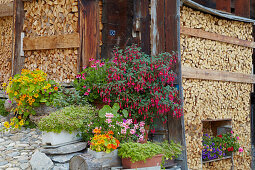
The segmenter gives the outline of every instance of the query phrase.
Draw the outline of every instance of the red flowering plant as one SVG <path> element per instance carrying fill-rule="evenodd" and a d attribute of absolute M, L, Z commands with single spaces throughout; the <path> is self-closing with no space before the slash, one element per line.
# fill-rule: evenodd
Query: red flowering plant
<path fill-rule="evenodd" d="M 180 117 L 182 114 L 182 110 L 180 106 L 180 101 L 178 98 L 178 90 L 174 86 L 174 82 L 176 75 L 173 71 L 173 66 L 177 61 L 176 56 L 168 53 L 163 53 L 156 56 L 150 56 L 142 52 L 141 49 L 133 45 L 128 47 L 124 50 L 118 49 L 118 48 L 114 50 L 114 58 L 113 63 L 109 69 L 107 83 L 100 91 L 100 95 L 105 103 L 119 103 L 121 109 L 127 109 L 129 117 L 136 121 L 145 121 L 147 125 L 151 125 L 155 118 L 161 118 L 165 124 L 167 120 L 167 115 L 171 112 L 173 116 Z"/>
<path fill-rule="evenodd" d="M 80 73 L 76 75 L 76 79 L 74 81 L 74 86 L 76 90 L 80 92 L 80 95 L 82 95 L 90 102 L 94 102 L 95 100 L 100 101 L 101 99 L 100 95 L 99 94 L 99 89 L 101 89 L 103 85 L 104 85 L 108 82 L 106 81 L 107 77 L 107 71 L 109 68 L 110 63 L 108 61 L 102 60 L 102 61 L 91 58 L 90 60 L 89 58 L 90 64 L 92 66 L 87 67 L 83 67 L 83 71 Z"/>

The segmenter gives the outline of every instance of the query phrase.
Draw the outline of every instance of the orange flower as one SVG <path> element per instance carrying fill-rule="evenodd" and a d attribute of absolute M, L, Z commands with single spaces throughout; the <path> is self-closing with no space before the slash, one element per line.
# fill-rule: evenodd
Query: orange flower
<path fill-rule="evenodd" d="M 117 147 L 118 147 L 120 143 L 119 140 L 116 139 Z"/>
<path fill-rule="evenodd" d="M 56 87 L 55 85 L 54 90 L 56 90 L 57 92 L 58 88 L 57 85 Z"/>
<path fill-rule="evenodd" d="M 112 148 L 112 144 L 108 144 L 107 147 L 107 149 L 111 149 Z"/>
<path fill-rule="evenodd" d="M 113 131 L 109 131 L 108 133 L 109 135 L 113 135 L 114 134 Z"/>
<path fill-rule="evenodd" d="M 112 147 L 114 150 L 117 149 L 117 146 L 112 144 Z"/>

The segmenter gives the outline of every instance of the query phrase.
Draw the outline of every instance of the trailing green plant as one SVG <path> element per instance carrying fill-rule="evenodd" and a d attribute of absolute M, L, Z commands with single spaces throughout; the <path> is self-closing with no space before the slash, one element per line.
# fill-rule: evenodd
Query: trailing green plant
<path fill-rule="evenodd" d="M 6 117 L 9 113 L 5 108 L 4 106 L 5 102 L 5 100 L 0 99 L 0 115 Z"/>
<path fill-rule="evenodd" d="M 168 159 L 173 159 L 173 157 L 177 158 L 181 153 L 182 151 L 182 146 L 179 144 L 175 143 L 172 141 L 171 140 L 169 144 L 168 141 L 165 141 L 161 143 L 154 143 L 148 142 L 143 144 L 139 143 L 132 142 L 124 143 L 120 145 L 120 149 L 118 151 L 118 155 L 122 158 L 131 158 L 131 160 L 133 163 L 137 161 L 142 161 L 146 162 L 146 159 L 151 158 L 154 156 L 161 154 L 163 154 L 163 162 Z"/>
<path fill-rule="evenodd" d="M 88 104 L 87 100 L 85 100 L 83 96 L 81 96 L 79 92 L 74 89 L 72 89 L 60 88 L 60 89 L 58 93 L 55 97 L 52 103 L 54 104 L 52 105 L 58 108 L 61 108 L 73 105 L 80 106 L 82 106 Z"/>
<path fill-rule="evenodd" d="M 182 110 L 180 106 L 180 101 L 178 97 L 178 90 L 174 86 L 174 82 L 176 75 L 173 71 L 174 65 L 177 61 L 175 54 L 164 53 L 154 56 L 147 55 L 141 51 L 141 49 L 133 45 L 128 47 L 124 50 L 118 49 L 118 48 L 114 50 L 114 57 L 113 63 L 108 70 L 108 75 L 107 84 L 101 89 L 100 94 L 103 99 L 103 102 L 110 104 L 117 102 L 120 106 L 121 109 L 126 109 L 129 113 L 129 117 L 134 119 L 146 121 L 147 126 L 148 125 L 152 124 L 155 119 L 158 118 L 162 119 L 162 123 L 166 123 L 168 113 L 178 118 L 182 115 Z"/>
<path fill-rule="evenodd" d="M 91 106 L 89 105 L 85 105 L 87 106 L 73 106 L 65 107 L 62 109 L 52 113 L 49 115 L 43 118 L 39 121 L 38 126 L 41 131 L 52 132 L 59 133 L 62 131 L 66 131 L 70 133 L 74 131 L 79 130 L 84 126 L 88 126 L 89 124 L 94 118 L 96 114 L 96 110 Z"/>
<path fill-rule="evenodd" d="M 89 61 L 91 66 L 89 67 L 83 67 L 84 69 L 81 73 L 77 74 L 76 78 L 74 82 L 74 86 L 76 89 L 76 90 L 80 92 L 80 95 L 83 95 L 88 101 L 92 103 L 93 102 L 96 100 L 101 102 L 101 98 L 99 94 L 99 89 L 101 89 L 107 82 L 106 83 L 107 75 L 107 70 L 109 69 L 110 65 L 110 63 L 109 62 L 104 60 L 100 61 L 101 60 L 94 60 L 92 57 Z"/>

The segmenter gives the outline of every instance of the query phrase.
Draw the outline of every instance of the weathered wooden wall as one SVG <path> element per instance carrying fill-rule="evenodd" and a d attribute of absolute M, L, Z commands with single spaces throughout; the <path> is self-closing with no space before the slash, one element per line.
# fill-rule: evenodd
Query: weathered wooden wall
<path fill-rule="evenodd" d="M 13 18 L 12 16 L 9 16 L 5 17 L 0 17 L 0 84 L 4 82 L 7 82 L 10 76 L 11 76 L 12 66 L 12 38 L 13 22 Z M 0 5 L 12 2 L 12 0 L 0 0 Z"/>
<path fill-rule="evenodd" d="M 250 93 L 252 88 L 251 84 L 231 82 L 204 80 L 199 80 L 183 78 L 184 100 L 184 106 L 185 128 L 187 149 L 188 165 L 189 169 L 201 169 L 202 135 L 202 120 L 211 119 L 225 119 L 232 118 L 233 131 L 240 136 L 240 143 L 245 151 L 244 155 L 239 153 L 234 154 L 234 163 L 235 169 L 250 169 L 251 158 L 248 153 L 251 149 L 250 140 Z M 206 39 L 196 37 L 182 34 L 181 39 L 182 65 L 191 68 L 208 69 L 220 71 L 225 71 L 248 74 L 252 74 L 252 48 Z M 191 9 L 187 7 L 183 6 L 181 10 L 181 26 L 190 28 L 194 28 L 227 36 L 238 38 L 244 40 L 252 40 L 252 24 L 244 23 L 222 19 L 197 11 Z M 208 164 L 203 164 L 203 169 L 231 169 L 231 159 L 227 159 Z"/>
<path fill-rule="evenodd" d="M 56 35 L 54 36 L 76 33 L 78 32 L 78 0 L 53 1 L 39 0 L 38 1 L 24 2 L 24 6 L 25 14 L 23 30 L 25 33 L 26 37 L 36 37 L 49 36 Z M 57 49 L 41 50 L 25 51 L 25 63 L 24 67 L 33 70 L 37 68 L 44 70 L 48 74 L 50 78 L 55 80 L 59 82 L 63 82 L 67 83 L 74 79 L 77 71 L 78 48 L 69 48 L 67 49 Z"/>

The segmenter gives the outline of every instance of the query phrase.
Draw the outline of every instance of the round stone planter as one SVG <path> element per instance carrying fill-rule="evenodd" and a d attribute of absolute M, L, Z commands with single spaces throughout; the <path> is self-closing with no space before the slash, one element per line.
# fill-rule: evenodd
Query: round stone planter
<path fill-rule="evenodd" d="M 53 145 L 51 146 L 58 145 L 68 143 L 75 141 L 77 141 L 81 139 L 81 137 L 77 137 L 78 132 L 76 131 L 72 132 L 71 134 L 65 131 L 60 132 L 62 133 L 46 132 L 42 132 L 42 144 L 47 145 Z"/>
<path fill-rule="evenodd" d="M 122 160 L 122 164 L 123 168 L 132 169 L 140 168 L 149 167 L 153 167 L 160 166 L 162 161 L 162 158 L 163 154 L 160 154 L 148 159 L 144 162 L 145 161 L 138 161 L 133 163 L 131 160 L 131 158 L 123 158 Z"/>

